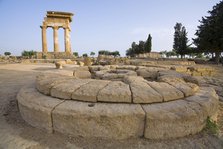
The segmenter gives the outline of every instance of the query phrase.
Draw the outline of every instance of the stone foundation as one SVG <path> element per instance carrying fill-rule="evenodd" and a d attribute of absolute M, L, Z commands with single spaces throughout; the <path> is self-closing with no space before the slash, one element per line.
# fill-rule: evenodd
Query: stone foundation
<path fill-rule="evenodd" d="M 37 59 L 72 59 L 75 57 L 71 54 L 73 53 L 65 52 L 49 52 L 45 53 L 41 52 L 37 52 L 36 55 Z"/>
<path fill-rule="evenodd" d="M 168 139 L 181 137 L 196 133 L 202 130 L 206 126 L 207 117 L 215 121 L 218 109 L 218 97 L 213 89 L 198 86 L 196 79 L 188 75 L 183 75 L 174 71 L 157 68 L 153 68 L 130 66 L 91 66 L 89 67 L 80 67 L 75 70 L 75 76 L 68 76 L 65 74 L 46 73 L 38 75 L 36 79 L 36 83 L 25 87 L 20 90 L 17 96 L 18 104 L 21 115 L 26 122 L 33 126 L 41 129 L 45 129 L 49 132 L 57 131 L 63 133 L 77 137 L 112 139 L 120 139 L 144 137 L 150 139 Z M 113 78 L 103 77 L 114 72 L 113 77 L 121 73 L 127 74 L 114 81 Z M 85 76 L 87 71 L 94 78 L 98 71 L 103 79 L 93 79 Z M 152 81 L 150 76 L 155 77 Z"/>
<path fill-rule="evenodd" d="M 209 88 L 202 88 L 193 96 L 191 96 L 182 100 L 172 101 L 164 103 L 148 104 L 107 103 L 101 103 L 83 102 L 71 100 L 63 100 L 47 96 L 38 92 L 34 86 L 29 87 L 25 87 L 21 89 L 17 96 L 18 103 L 20 112 L 24 120 L 32 126 L 47 130 L 50 132 L 56 131 L 78 137 L 90 138 L 94 137 L 114 139 L 121 139 L 143 137 L 150 139 L 167 139 L 181 137 L 197 133 L 203 129 L 206 123 L 208 117 L 213 118 L 216 116 L 218 107 L 218 97 L 213 89 Z"/>

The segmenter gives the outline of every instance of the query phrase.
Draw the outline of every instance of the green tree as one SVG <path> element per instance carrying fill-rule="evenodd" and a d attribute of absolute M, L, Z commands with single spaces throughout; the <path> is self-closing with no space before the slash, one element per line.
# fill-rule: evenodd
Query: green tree
<path fill-rule="evenodd" d="M 36 55 L 36 51 L 30 50 L 32 51 L 27 51 L 25 50 L 21 53 L 23 54 L 21 55 L 26 57 L 31 58 Z"/>
<path fill-rule="evenodd" d="M 119 51 L 110 51 L 104 50 L 100 50 L 99 52 L 98 50 L 98 55 L 113 55 L 114 57 L 119 56 L 120 56 L 120 55 Z"/>
<path fill-rule="evenodd" d="M 183 27 L 181 23 L 176 23 L 176 25 L 174 27 L 175 30 L 174 35 L 173 52 L 175 52 L 175 53 L 180 55 L 181 57 L 182 59 L 188 49 L 189 47 L 188 43 L 189 41 L 187 37 L 186 27 L 185 29 L 184 25 Z"/>
<path fill-rule="evenodd" d="M 174 38 L 173 51 L 178 51 L 180 48 L 180 40 L 181 32 L 182 24 L 180 23 L 176 23 L 176 25 L 174 27 L 175 32 L 174 33 Z"/>
<path fill-rule="evenodd" d="M 73 54 L 76 58 L 77 57 L 79 56 L 78 52 L 73 52 Z"/>
<path fill-rule="evenodd" d="M 109 55 L 113 55 L 115 57 L 120 56 L 120 55 L 119 51 L 114 51 L 109 53 L 111 54 Z"/>
<path fill-rule="evenodd" d="M 144 50 L 147 54 L 148 53 L 151 52 L 152 48 L 152 38 L 150 34 L 149 34 L 147 39 L 145 43 Z"/>
<path fill-rule="evenodd" d="M 11 54 L 11 52 L 4 52 L 5 57 L 6 56 L 10 56 Z"/>
<path fill-rule="evenodd" d="M 136 42 L 132 42 L 131 47 L 132 51 L 134 54 L 137 53 L 138 49 L 138 44 L 137 46 Z"/>
<path fill-rule="evenodd" d="M 137 51 L 138 49 L 137 54 L 139 54 L 146 53 L 144 49 L 145 49 L 145 42 L 143 41 L 139 41 L 138 47 Z"/>
<path fill-rule="evenodd" d="M 100 50 L 99 52 L 98 50 L 98 55 L 109 55 L 109 51 L 105 50 Z"/>
<path fill-rule="evenodd" d="M 176 56 L 176 53 L 173 51 L 167 51 L 166 54 L 167 59 L 168 58 L 174 56 Z"/>
<path fill-rule="evenodd" d="M 89 54 L 85 53 L 81 56 L 86 57 L 88 57 L 88 55 Z"/>
<path fill-rule="evenodd" d="M 201 17 L 203 18 L 199 21 L 200 23 L 197 30 L 195 34 L 197 36 L 194 40 L 193 38 L 194 43 L 200 51 L 201 52 L 206 52 L 215 53 L 215 62 L 218 63 L 219 63 L 221 52 L 223 52 L 223 1 L 221 1 L 214 6 L 213 7 L 211 11 L 208 11 L 209 15 L 210 16 Z"/>
<path fill-rule="evenodd" d="M 134 57 L 132 56 L 134 56 L 132 48 L 130 48 L 126 50 L 126 56 Z"/>
<path fill-rule="evenodd" d="M 131 45 L 131 49 L 130 47 L 127 51 L 126 49 L 126 56 L 129 56 L 134 57 L 134 56 L 136 53 L 136 47 L 137 45 L 134 41 Z"/>
<path fill-rule="evenodd" d="M 95 54 L 95 52 L 91 52 L 90 55 L 90 56 L 94 56 Z"/>
<path fill-rule="evenodd" d="M 167 51 L 166 50 L 165 51 L 161 51 L 158 53 L 162 56 L 160 57 L 167 57 Z"/>
<path fill-rule="evenodd" d="M 152 38 L 150 34 L 149 33 L 148 38 L 145 43 L 145 41 L 139 41 L 139 42 L 137 45 L 134 41 L 133 43 L 132 41 L 131 48 L 127 49 L 126 51 L 126 55 L 129 56 L 133 57 L 134 56 L 137 54 L 141 54 L 151 52 L 152 44 L 151 42 Z"/>

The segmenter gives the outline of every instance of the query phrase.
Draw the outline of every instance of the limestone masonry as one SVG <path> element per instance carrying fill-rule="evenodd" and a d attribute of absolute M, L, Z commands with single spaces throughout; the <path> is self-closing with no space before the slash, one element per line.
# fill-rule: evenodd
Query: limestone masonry
<path fill-rule="evenodd" d="M 69 76 L 65 74 L 44 73 L 37 76 L 35 85 L 26 86 L 19 91 L 17 98 L 20 112 L 24 120 L 34 127 L 48 130 L 50 132 L 56 131 L 74 136 L 79 136 L 87 138 L 97 137 L 101 138 L 120 139 L 142 137 L 150 139 L 167 139 L 181 137 L 196 133 L 200 131 L 205 127 L 207 118 L 216 119 L 218 108 L 218 97 L 212 88 L 201 87 L 196 79 L 192 76 L 181 74 L 173 70 L 140 66 L 122 65 L 124 66 L 112 65 L 110 66 L 98 66 L 80 67 L 74 70 L 73 76 Z"/>
<path fill-rule="evenodd" d="M 54 54 L 58 54 L 60 50 L 59 48 L 58 35 L 58 30 L 59 28 L 63 28 L 64 30 L 64 36 L 65 52 L 67 55 L 72 54 L 71 48 L 70 35 L 71 30 L 70 23 L 71 23 L 73 14 L 71 13 L 65 12 L 51 11 L 47 11 L 46 17 L 45 17 L 41 27 L 42 31 L 42 54 L 45 55 L 48 59 L 47 55 L 48 53 L 47 40 L 46 31 L 48 27 L 54 28 L 53 29 L 54 49 Z M 65 53 L 60 53 L 63 54 Z"/>

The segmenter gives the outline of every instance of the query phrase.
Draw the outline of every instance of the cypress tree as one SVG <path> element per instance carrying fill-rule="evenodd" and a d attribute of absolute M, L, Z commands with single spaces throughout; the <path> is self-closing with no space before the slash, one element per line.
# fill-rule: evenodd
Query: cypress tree
<path fill-rule="evenodd" d="M 183 57 L 188 50 L 189 46 L 188 45 L 188 41 L 186 29 L 181 23 L 176 23 L 176 25 L 174 27 L 175 30 L 174 35 L 173 52 L 175 52 L 177 54 L 181 55 L 181 59 Z"/>
<path fill-rule="evenodd" d="M 145 43 L 144 51 L 147 53 L 151 52 L 152 46 L 152 38 L 150 34 L 149 34 L 147 39 Z"/>

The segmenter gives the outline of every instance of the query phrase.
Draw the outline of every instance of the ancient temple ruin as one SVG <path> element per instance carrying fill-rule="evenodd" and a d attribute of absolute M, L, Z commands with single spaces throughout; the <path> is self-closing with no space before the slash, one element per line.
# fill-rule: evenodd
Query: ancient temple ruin
<path fill-rule="evenodd" d="M 71 29 L 70 24 L 72 21 L 72 19 L 73 13 L 65 12 L 51 11 L 47 11 L 46 17 L 44 18 L 42 26 L 40 26 L 42 30 L 42 56 L 44 56 L 48 58 L 64 58 L 72 55 L 71 47 L 70 36 Z M 54 28 L 53 29 L 53 34 L 54 48 L 54 52 L 48 52 L 47 41 L 47 37 L 46 32 L 48 27 Z M 59 28 L 63 28 L 64 30 L 64 36 L 65 52 L 61 52 L 59 48 L 58 35 L 58 30 Z"/>

